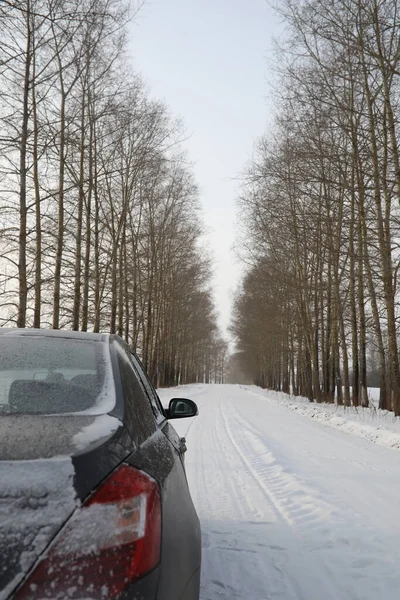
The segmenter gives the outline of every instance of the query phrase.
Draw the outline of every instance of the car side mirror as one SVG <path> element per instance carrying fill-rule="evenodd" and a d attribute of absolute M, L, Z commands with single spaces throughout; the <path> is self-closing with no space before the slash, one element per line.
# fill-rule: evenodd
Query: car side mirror
<path fill-rule="evenodd" d="M 187 399 L 179 398 L 175 398 L 170 401 L 168 411 L 168 418 L 173 419 L 184 418 L 197 416 L 199 413 L 196 403 L 191 400 Z"/>

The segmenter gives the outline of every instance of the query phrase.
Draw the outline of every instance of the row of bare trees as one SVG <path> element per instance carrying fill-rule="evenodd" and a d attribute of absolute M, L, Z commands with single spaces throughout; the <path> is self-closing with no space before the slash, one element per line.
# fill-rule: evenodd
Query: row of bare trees
<path fill-rule="evenodd" d="M 249 266 L 242 288 L 236 297 L 233 327 L 246 371 L 261 385 L 306 396 L 313 400 L 367 406 L 369 375 L 376 365 L 379 371 L 380 407 L 400 414 L 400 386 L 398 296 L 399 246 L 400 156 L 400 1 L 393 0 L 280 0 L 279 9 L 287 25 L 287 37 L 278 52 L 281 75 L 278 94 L 279 106 L 274 131 L 259 142 L 253 163 L 249 168 L 241 200 L 243 223 L 247 238 L 246 256 Z"/>
<path fill-rule="evenodd" d="M 2 0 L 0 7 L 0 324 L 116 332 L 139 353 L 155 384 L 164 386 L 193 381 L 213 380 L 219 377 L 214 357 L 225 353 L 225 346 L 219 335 L 210 289 L 210 262 L 200 242 L 202 232 L 199 219 L 198 192 L 181 145 L 183 134 L 181 124 L 172 118 L 163 104 L 151 100 L 142 81 L 130 71 L 126 48 L 127 24 L 141 6 L 126 0 Z"/>

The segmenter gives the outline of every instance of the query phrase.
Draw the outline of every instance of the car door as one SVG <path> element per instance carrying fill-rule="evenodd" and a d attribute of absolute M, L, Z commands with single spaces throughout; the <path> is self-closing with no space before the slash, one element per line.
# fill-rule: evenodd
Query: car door
<path fill-rule="evenodd" d="M 123 342 L 118 340 L 115 345 L 126 408 L 124 418 L 127 428 L 131 431 L 137 445 L 136 449 L 129 458 L 129 464 L 148 473 L 159 483 L 162 501 L 162 555 L 160 565 L 160 579 L 157 600 L 186 600 L 186 591 L 189 581 L 198 581 L 201 558 L 201 538 L 199 521 L 190 494 L 179 450 L 170 440 L 172 428 L 168 422 L 159 400 L 148 393 L 147 389 L 150 384 L 140 364 Z"/>
<path fill-rule="evenodd" d="M 131 354 L 131 358 L 148 396 L 154 412 L 158 425 L 162 427 L 164 433 L 172 444 L 180 458 L 183 465 L 184 463 L 184 455 L 187 451 L 186 440 L 180 437 L 173 426 L 167 421 L 162 404 L 155 389 L 149 379 L 140 360 L 135 354 Z"/>

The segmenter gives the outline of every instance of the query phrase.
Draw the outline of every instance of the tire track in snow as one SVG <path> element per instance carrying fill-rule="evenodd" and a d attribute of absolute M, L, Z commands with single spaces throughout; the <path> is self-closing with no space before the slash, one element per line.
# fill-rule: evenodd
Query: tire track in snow
<path fill-rule="evenodd" d="M 246 455 L 240 447 L 228 426 L 226 417 L 220 405 L 220 412 L 224 426 L 225 431 L 232 445 L 236 451 L 248 472 L 250 473 L 265 497 L 267 499 L 274 509 L 275 513 L 279 519 L 285 522 L 286 524 L 291 525 L 292 521 L 281 505 L 271 493 L 257 470 L 252 464 L 250 459 Z"/>
<path fill-rule="evenodd" d="M 266 444 L 263 436 L 248 421 L 244 421 L 236 409 L 232 406 L 232 413 L 236 428 L 239 427 L 247 433 L 241 437 L 242 447 L 239 440 L 236 444 L 249 467 L 267 491 L 267 495 L 278 509 L 283 519 L 290 525 L 309 527 L 313 526 L 317 527 L 322 525 L 325 530 L 327 522 L 334 524 L 337 520 L 337 513 L 333 506 L 327 502 L 303 481 L 286 471 L 277 458 Z"/>
<path fill-rule="evenodd" d="M 264 550 L 266 553 L 272 569 L 278 574 L 279 580 L 278 587 L 275 581 L 274 585 L 270 584 L 275 590 L 274 594 L 266 596 L 266 599 L 273 598 L 281 598 L 287 600 L 309 600 L 302 591 L 295 578 L 291 577 L 284 567 L 286 560 L 284 556 L 278 556 L 285 552 L 285 548 L 281 545 L 273 542 L 268 542 L 258 541 L 258 550 Z M 286 526 L 284 527 L 290 527 L 293 523 L 287 513 L 273 494 L 271 494 L 267 486 L 259 472 L 252 464 L 240 447 L 228 424 L 221 402 L 219 404 L 219 411 L 226 434 L 236 452 L 243 464 L 246 470 L 256 483 L 262 494 L 272 508 L 278 520 Z"/>
<path fill-rule="evenodd" d="M 204 519 L 212 518 L 223 519 L 245 519 L 251 513 L 254 520 L 258 520 L 260 516 L 259 512 L 253 510 L 253 506 L 249 506 L 244 500 L 242 491 L 249 481 L 238 481 L 239 474 L 236 465 L 235 457 L 232 453 L 229 441 L 220 435 L 223 428 L 219 411 L 215 411 L 213 406 L 204 406 L 201 411 L 202 419 L 202 426 L 198 420 L 191 432 L 187 462 L 189 480 L 196 506 Z M 232 476 L 221 479 L 221 474 L 225 474 L 228 468 Z M 210 449 L 214 450 L 211 458 Z"/>
<path fill-rule="evenodd" d="M 281 519 L 274 509 L 245 463 L 225 430 L 221 406 L 223 399 L 217 398 L 211 403 L 203 406 L 201 413 L 203 422 L 191 430 L 190 448 L 196 445 L 196 450 L 191 455 L 188 468 L 193 496 L 201 519 L 203 538 L 203 558 L 201 600 L 273 600 L 308 600 L 286 574 L 284 548 L 275 542 L 271 530 Z M 208 459 L 211 454 L 213 458 L 212 465 Z"/>
<path fill-rule="evenodd" d="M 313 571 L 310 581 L 314 580 L 317 588 L 324 589 L 324 598 L 328 600 L 342 600 L 341 592 L 337 586 L 337 576 L 328 562 L 316 554 L 314 533 L 321 539 L 327 538 L 333 523 L 334 510 L 332 506 L 312 496 L 312 491 L 297 478 L 286 472 L 266 445 L 264 440 L 256 434 L 250 424 L 241 418 L 235 408 L 230 404 L 230 411 L 235 431 L 240 431 L 241 435 L 236 437 L 230 428 L 227 416 L 220 403 L 219 407 L 226 433 L 244 465 L 255 481 L 266 499 L 274 509 L 276 515 L 286 528 L 286 537 L 290 538 L 290 550 L 288 554 L 283 543 L 269 545 L 270 550 L 278 550 L 281 554 L 281 566 L 273 565 L 283 575 L 291 596 L 284 596 L 285 599 L 310 600 L 309 591 L 303 590 L 296 578 L 285 566 L 294 562 L 303 570 L 311 569 L 308 562 L 307 549 L 312 551 Z M 309 542 L 308 537 L 310 533 L 313 541 Z M 323 503 L 323 510 L 318 506 Z M 327 544 L 323 541 L 322 548 Z M 296 556 L 293 561 L 293 552 Z M 303 536 L 302 531 L 308 535 Z"/>

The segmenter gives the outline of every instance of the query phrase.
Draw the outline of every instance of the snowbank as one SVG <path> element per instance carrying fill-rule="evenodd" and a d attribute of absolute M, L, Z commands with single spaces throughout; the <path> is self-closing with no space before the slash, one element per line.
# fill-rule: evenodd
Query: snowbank
<path fill-rule="evenodd" d="M 302 415 L 320 422 L 326 425 L 366 439 L 373 442 L 386 447 L 400 449 L 400 418 L 394 416 L 392 412 L 379 410 L 373 406 L 369 408 L 336 406 L 338 405 L 312 403 L 306 398 L 268 390 L 264 390 L 255 386 L 240 386 L 256 395 L 262 396 Z"/>

